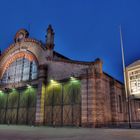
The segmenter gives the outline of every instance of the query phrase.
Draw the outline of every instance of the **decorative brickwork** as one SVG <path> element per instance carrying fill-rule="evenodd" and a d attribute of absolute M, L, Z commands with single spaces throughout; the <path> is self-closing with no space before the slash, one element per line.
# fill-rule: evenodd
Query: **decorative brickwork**
<path fill-rule="evenodd" d="M 9 57 L 11 58 L 7 60 L 9 61 L 6 61 L 2 66 L 1 65 L 2 69 L 0 69 L 0 78 L 1 78 L 3 74 L 9 66 L 11 64 L 15 61 L 20 58 L 25 58 L 29 60 L 29 61 L 33 61 L 33 60 L 37 61 L 36 57 L 33 55 L 33 54 L 22 51 L 20 52 L 15 54 L 11 57 Z"/>
<path fill-rule="evenodd" d="M 38 89 L 36 103 L 36 115 L 35 124 L 38 125 L 42 125 L 44 122 L 44 103 L 45 97 L 44 99 L 45 93 L 45 89 L 46 91 L 45 87 L 46 75 L 47 67 L 43 65 L 40 65 L 39 68 L 39 74 L 38 78 L 39 76 L 38 83 Z"/>

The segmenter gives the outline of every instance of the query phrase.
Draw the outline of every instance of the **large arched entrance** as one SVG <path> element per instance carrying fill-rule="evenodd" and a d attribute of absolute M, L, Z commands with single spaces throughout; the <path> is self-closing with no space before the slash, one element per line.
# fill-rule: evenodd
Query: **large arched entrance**
<path fill-rule="evenodd" d="M 45 125 L 67 126 L 80 126 L 81 124 L 81 98 L 80 85 L 80 81 L 73 78 L 69 81 L 63 83 L 59 83 L 52 80 L 51 81 L 48 85 L 46 89 L 45 98 L 45 112 L 44 121 Z"/>
<path fill-rule="evenodd" d="M 35 121 L 35 117 L 36 103 L 36 93 L 37 89 L 38 88 L 29 86 L 21 89 L 10 89 L 4 92 L 2 91 L 0 91 L 0 123 L 3 124 L 26 124 L 33 125 Z"/>
<path fill-rule="evenodd" d="M 37 86 L 32 86 L 27 83 L 31 83 L 32 80 L 36 80 L 38 76 L 38 63 L 36 57 L 30 52 L 26 52 L 22 51 L 11 56 L 9 61 L 7 57 L 7 61 L 1 66 L 3 66 L 0 72 L 0 84 L 1 88 L 0 93 L 0 123 L 13 124 L 34 124 L 35 120 L 36 100 Z M 21 86 L 18 87 L 18 85 L 23 85 Z M 17 89 L 15 88 L 16 86 L 17 84 Z"/>

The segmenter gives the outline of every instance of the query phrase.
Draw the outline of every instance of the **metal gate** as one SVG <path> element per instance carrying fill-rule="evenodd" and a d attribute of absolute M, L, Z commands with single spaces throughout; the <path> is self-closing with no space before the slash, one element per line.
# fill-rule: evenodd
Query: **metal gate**
<path fill-rule="evenodd" d="M 32 87 L 29 87 L 25 89 L 16 90 L 16 89 L 9 90 L 5 92 L 5 93 L 1 91 L 0 96 L 0 123 L 3 124 L 27 124 L 31 125 L 34 124 L 35 118 L 35 112 L 36 94 L 36 89 Z"/>
<path fill-rule="evenodd" d="M 47 87 L 45 95 L 45 112 L 44 121 L 46 125 L 52 125 L 61 126 L 65 125 L 74 126 L 80 126 L 81 124 L 81 102 L 80 81 L 76 80 L 71 80 L 71 81 L 64 83 L 59 83 L 52 81 Z"/>

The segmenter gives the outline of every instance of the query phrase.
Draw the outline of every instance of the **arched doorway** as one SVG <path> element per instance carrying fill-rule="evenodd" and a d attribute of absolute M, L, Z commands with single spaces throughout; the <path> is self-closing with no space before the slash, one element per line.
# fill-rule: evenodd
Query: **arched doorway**
<path fill-rule="evenodd" d="M 80 126 L 81 124 L 81 100 L 80 81 L 75 79 L 63 83 L 59 83 L 54 81 L 51 81 L 48 85 L 46 89 L 45 100 L 45 112 L 44 121 L 45 125 L 49 125 L 64 126 Z"/>

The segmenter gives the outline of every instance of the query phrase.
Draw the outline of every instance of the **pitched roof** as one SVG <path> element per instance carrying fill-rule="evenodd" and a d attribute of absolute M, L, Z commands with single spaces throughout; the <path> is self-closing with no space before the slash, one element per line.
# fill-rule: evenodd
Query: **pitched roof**
<path fill-rule="evenodd" d="M 126 67 L 126 68 L 130 68 L 135 66 L 140 65 L 140 60 L 138 60 L 134 62 Z"/>

